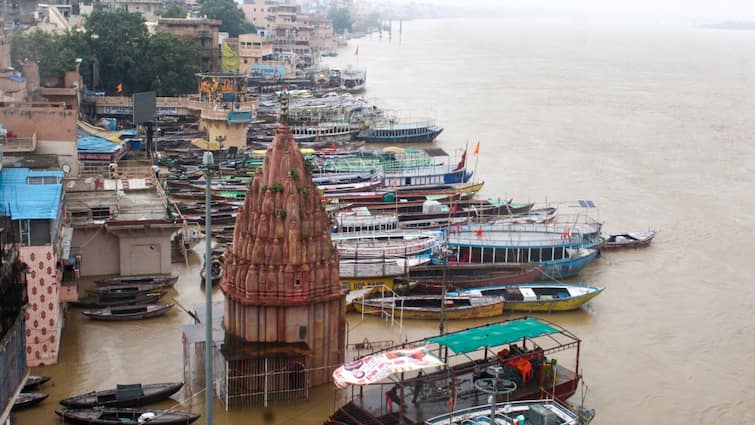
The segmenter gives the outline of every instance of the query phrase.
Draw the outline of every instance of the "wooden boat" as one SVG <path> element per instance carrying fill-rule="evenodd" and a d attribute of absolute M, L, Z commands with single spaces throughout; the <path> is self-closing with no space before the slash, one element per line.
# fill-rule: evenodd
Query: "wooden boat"
<path fill-rule="evenodd" d="M 153 275 L 144 275 L 122 276 L 118 276 L 105 279 L 95 280 L 97 286 L 133 285 L 138 284 L 159 284 L 157 283 L 167 284 L 167 286 L 172 286 L 178 279 L 178 275 L 172 274 L 155 274 Z"/>
<path fill-rule="evenodd" d="M 104 309 L 83 311 L 82 314 L 92 319 L 99 320 L 117 321 L 136 320 L 156 317 L 164 315 L 172 308 L 174 304 L 170 303 L 168 304 L 155 304 L 128 306 L 109 307 Z"/>
<path fill-rule="evenodd" d="M 111 297 L 124 296 L 130 296 L 140 294 L 145 294 L 157 291 L 171 287 L 169 283 L 164 283 L 143 284 L 125 285 L 101 286 L 89 289 L 86 291 L 93 295 L 106 295 Z"/>
<path fill-rule="evenodd" d="M 505 301 L 504 309 L 513 311 L 540 312 L 566 311 L 575 310 L 601 293 L 605 289 L 602 287 L 586 286 L 570 284 L 548 283 L 526 283 L 528 284 L 496 286 L 466 289 L 449 293 L 449 295 L 490 296 L 503 297 Z"/>
<path fill-rule="evenodd" d="M 91 392 L 71 397 L 60 401 L 63 406 L 70 408 L 89 408 L 97 406 L 118 407 L 135 407 L 157 402 L 167 399 L 181 388 L 184 383 L 167 383 L 118 385 L 114 388 L 105 390 Z"/>
<path fill-rule="evenodd" d="M 166 425 L 183 425 L 191 423 L 197 420 L 201 416 L 197 414 L 173 410 L 162 410 L 142 408 L 105 408 L 75 409 L 64 408 L 54 411 L 57 415 L 61 416 L 64 420 L 79 424 L 106 425 L 143 424 Z"/>
<path fill-rule="evenodd" d="M 46 376 L 33 375 L 29 375 L 26 380 L 23 387 L 22 391 L 29 391 L 38 388 L 50 380 L 50 377 Z"/>
<path fill-rule="evenodd" d="M 449 399 L 454 395 L 456 411 L 477 407 L 482 403 L 489 402 L 487 384 L 491 384 L 499 378 L 516 383 L 512 391 L 498 396 L 497 402 L 541 399 L 544 395 L 557 400 L 566 400 L 575 394 L 579 386 L 580 376 L 575 372 L 580 369 L 581 339 L 571 332 L 555 323 L 541 319 L 517 317 L 513 319 L 472 327 L 442 335 L 410 341 L 402 341 L 394 347 L 384 347 L 344 366 L 368 374 L 375 366 L 374 360 L 386 358 L 387 354 L 404 353 L 418 347 L 429 353 L 438 353 L 444 364 L 439 368 L 426 369 L 420 379 L 415 372 L 394 373 L 393 378 L 405 391 L 398 396 L 404 397 L 403 420 L 406 425 L 425 425 L 428 418 L 449 414 Z M 381 382 L 365 385 L 354 391 L 345 391 L 346 402 L 325 423 L 378 424 L 389 418 L 396 418 L 396 406 L 391 414 L 386 405 L 386 392 L 390 387 Z M 471 422 L 453 422 L 453 425 L 493 425 L 483 421 Z M 558 418 L 550 417 L 547 422 L 524 421 L 528 425 L 537 423 L 560 424 Z M 411 403 L 414 389 L 421 391 L 416 404 Z M 513 421 L 496 421 L 494 425 L 514 425 Z M 449 416 L 443 421 L 432 424 L 448 423 Z M 490 414 L 490 403 L 486 410 Z"/>
<path fill-rule="evenodd" d="M 487 318 L 499 316 L 503 313 L 504 300 L 500 297 L 449 296 L 445 297 L 433 295 L 372 298 L 356 301 L 353 304 L 356 311 L 365 314 L 378 315 L 391 314 L 398 318 L 402 315 L 404 319 L 435 320 L 440 320 L 444 304 L 445 304 L 446 320 Z"/>
<path fill-rule="evenodd" d="M 405 201 L 416 201 L 421 200 L 423 203 L 429 197 L 433 198 L 438 197 L 445 197 L 455 199 L 470 199 L 483 188 L 484 182 L 455 185 L 442 189 L 418 190 L 404 190 L 398 189 L 398 191 L 385 190 L 370 192 L 354 192 L 336 193 L 330 194 L 326 193 L 322 195 L 323 200 L 328 200 L 337 199 L 343 203 L 350 203 L 354 206 L 367 206 L 377 204 L 385 204 L 389 203 L 400 204 Z"/>
<path fill-rule="evenodd" d="M 89 296 L 81 298 L 77 301 L 68 303 L 73 307 L 88 308 L 103 308 L 127 305 L 148 304 L 159 303 L 159 299 L 167 293 L 166 291 L 132 294 L 126 296 L 120 295 L 110 296 L 106 294 Z"/>
<path fill-rule="evenodd" d="M 433 417 L 426 420 L 424 425 L 512 424 L 549 424 L 572 425 L 587 425 L 595 416 L 594 410 L 574 410 L 552 399 L 539 399 L 497 403 L 494 407 L 486 403 L 463 409 L 456 409 L 451 412 Z M 500 395 L 504 396 L 505 392 L 501 391 Z"/>
<path fill-rule="evenodd" d="M 14 402 L 13 406 L 11 410 L 14 411 L 20 410 L 34 406 L 40 403 L 47 398 L 48 398 L 48 394 L 37 392 L 21 392 L 18 396 Z"/>
<path fill-rule="evenodd" d="M 449 291 L 488 286 L 521 284 L 536 281 L 542 274 L 544 267 L 540 265 L 528 263 L 488 263 L 484 264 L 460 264 L 438 265 L 426 265 L 410 269 L 405 278 L 413 284 L 412 292 L 437 294 L 441 293 L 444 283 Z"/>
<path fill-rule="evenodd" d="M 333 234 L 332 239 L 342 258 L 354 259 L 371 257 L 386 258 L 400 258 L 419 254 L 429 251 L 439 240 L 440 232 L 404 231 L 388 232 L 362 234 Z"/>
<path fill-rule="evenodd" d="M 602 246 L 604 249 L 628 248 L 634 248 L 643 247 L 649 245 L 657 232 L 653 230 L 643 232 L 635 232 L 611 234 L 606 238 Z"/>

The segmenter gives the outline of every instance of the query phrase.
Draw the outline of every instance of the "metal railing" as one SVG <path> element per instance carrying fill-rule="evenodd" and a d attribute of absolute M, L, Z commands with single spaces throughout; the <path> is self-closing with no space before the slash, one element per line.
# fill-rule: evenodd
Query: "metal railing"
<path fill-rule="evenodd" d="M 19 313 L 16 320 L 7 332 L 0 338 L 0 368 L 3 372 L 0 376 L 0 423 L 4 423 L 10 412 L 12 401 L 27 377 L 28 371 L 26 364 L 25 315 L 23 308 Z"/>

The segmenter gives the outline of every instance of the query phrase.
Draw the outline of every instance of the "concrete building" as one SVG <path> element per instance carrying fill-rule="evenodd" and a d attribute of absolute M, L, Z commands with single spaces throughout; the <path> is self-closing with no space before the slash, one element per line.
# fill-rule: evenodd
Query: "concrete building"
<path fill-rule="evenodd" d="M 26 315 L 26 336 L 27 366 L 34 367 L 57 363 L 63 320 L 64 302 L 77 300 L 78 288 L 75 281 L 63 283 L 63 269 L 69 263 L 71 231 L 63 226 L 64 210 L 63 205 L 64 193 L 62 184 L 64 173 L 60 171 L 33 171 L 27 168 L 4 168 L 0 172 L 0 213 L 9 218 L 13 242 L 19 247 L 20 259 L 28 265 L 26 275 L 28 300 L 30 307 Z"/>
<path fill-rule="evenodd" d="M 150 164 L 146 161 L 142 163 L 131 163 L 121 160 L 113 178 L 95 173 L 67 183 L 66 218 L 74 230 L 71 246 L 72 255 L 80 257 L 80 276 L 112 275 L 171 274 L 171 235 L 183 228 L 183 224 L 169 216 L 166 197 L 155 187 Z"/>
<path fill-rule="evenodd" d="M 140 13 L 144 16 L 145 20 L 154 20 L 158 17 L 156 13 L 162 9 L 164 4 L 163 0 L 110 0 L 111 9 L 122 9 L 128 12 L 135 12 Z"/>
<path fill-rule="evenodd" d="M 25 311 L 27 307 L 26 282 L 23 264 L 19 259 L 18 250 L 13 246 L 9 230 L 5 228 L 0 228 L 0 285 L 0 370 L 2 374 L 0 381 L 0 424 L 5 424 L 8 419 L 15 400 L 22 389 L 28 374 L 28 368 L 26 362 L 26 328 Z M 11 225 L 6 217 L 1 217 L 2 225 Z"/>
<path fill-rule="evenodd" d="M 220 70 L 219 38 L 218 34 L 221 21 L 212 19 L 198 18 L 190 18 L 186 19 L 174 18 L 159 18 L 156 31 L 164 31 L 173 34 L 179 39 L 197 42 L 200 50 L 200 72 L 216 72 Z"/>
<path fill-rule="evenodd" d="M 248 74 L 254 65 L 272 65 L 274 61 L 272 40 L 260 36 L 256 34 L 241 34 L 239 37 L 238 49 L 240 66 L 238 71 L 242 74 Z"/>
<path fill-rule="evenodd" d="M 240 7 L 243 12 L 247 21 L 255 25 L 256 28 L 265 32 L 269 31 L 271 28 L 268 18 L 273 12 L 273 8 L 280 2 L 272 0 L 244 0 Z"/>

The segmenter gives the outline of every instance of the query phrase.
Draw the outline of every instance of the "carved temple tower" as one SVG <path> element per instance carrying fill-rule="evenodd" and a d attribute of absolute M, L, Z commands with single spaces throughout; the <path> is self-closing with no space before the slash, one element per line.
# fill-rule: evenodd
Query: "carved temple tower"
<path fill-rule="evenodd" d="M 273 370 L 273 362 L 278 368 L 293 371 L 292 364 L 300 364 L 299 375 L 266 382 L 265 392 L 287 391 L 285 387 L 303 379 L 307 388 L 329 382 L 333 369 L 344 361 L 345 337 L 345 296 L 339 282 L 339 256 L 331 241 L 329 221 L 321 202 L 321 198 L 288 126 L 284 122 L 278 129 L 271 148 L 267 151 L 262 169 L 256 175 L 247 193 L 244 205 L 238 212 L 232 245 L 227 252 L 221 288 L 225 295 L 224 325 L 226 334 L 226 351 L 233 346 L 252 363 L 251 370 Z"/>

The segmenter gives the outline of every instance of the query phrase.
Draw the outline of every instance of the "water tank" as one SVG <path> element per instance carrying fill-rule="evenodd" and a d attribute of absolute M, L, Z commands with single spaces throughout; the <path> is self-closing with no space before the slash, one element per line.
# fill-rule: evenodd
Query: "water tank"
<path fill-rule="evenodd" d="M 427 200 L 423 202 L 422 211 L 422 212 L 426 214 L 429 213 L 438 213 L 442 212 L 442 204 L 437 201 L 433 200 Z"/>

